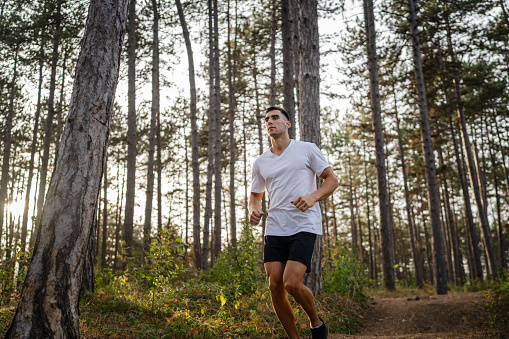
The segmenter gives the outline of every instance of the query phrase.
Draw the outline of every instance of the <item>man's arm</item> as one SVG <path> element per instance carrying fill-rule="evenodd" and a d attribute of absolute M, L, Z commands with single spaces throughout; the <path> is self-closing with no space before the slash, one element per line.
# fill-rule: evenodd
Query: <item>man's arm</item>
<path fill-rule="evenodd" d="M 298 198 L 290 202 L 293 204 L 300 210 L 304 212 L 308 209 L 312 207 L 317 201 L 323 200 L 330 196 L 339 185 L 339 181 L 333 172 L 331 167 L 329 167 L 324 170 L 320 176 L 320 178 L 324 180 L 320 188 L 311 194 L 306 196 L 299 196 Z"/>
<path fill-rule="evenodd" d="M 251 192 L 249 199 L 248 207 L 249 213 L 249 218 L 250 222 L 254 225 L 258 225 L 264 213 L 262 210 L 261 202 L 262 202 L 263 193 L 264 192 L 260 193 Z"/>

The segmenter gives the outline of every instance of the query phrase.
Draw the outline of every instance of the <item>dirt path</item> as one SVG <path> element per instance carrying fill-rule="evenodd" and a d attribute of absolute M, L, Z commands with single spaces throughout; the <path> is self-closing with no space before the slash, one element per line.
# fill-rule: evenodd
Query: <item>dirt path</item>
<path fill-rule="evenodd" d="M 417 300 L 413 298 L 397 298 L 377 299 L 375 305 L 371 305 L 361 314 L 365 321 L 359 332 L 355 335 L 348 335 L 330 334 L 329 339 L 350 338 L 404 338 L 408 339 L 419 338 L 484 338 L 486 333 L 482 325 L 486 316 L 483 307 L 485 292 L 476 292 L 474 293 L 459 293 L 426 297 L 422 297 Z"/>

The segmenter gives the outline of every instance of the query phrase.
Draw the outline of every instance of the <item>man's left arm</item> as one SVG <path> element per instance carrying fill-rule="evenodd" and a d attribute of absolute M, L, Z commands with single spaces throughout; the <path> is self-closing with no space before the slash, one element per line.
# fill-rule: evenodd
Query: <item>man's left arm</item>
<path fill-rule="evenodd" d="M 300 210 L 304 212 L 313 206 L 317 202 L 325 199 L 330 196 L 339 185 L 339 181 L 333 172 L 331 167 L 327 167 L 319 177 L 324 180 L 320 188 L 311 194 L 306 196 L 299 196 L 298 198 L 290 202 L 293 204 Z"/>

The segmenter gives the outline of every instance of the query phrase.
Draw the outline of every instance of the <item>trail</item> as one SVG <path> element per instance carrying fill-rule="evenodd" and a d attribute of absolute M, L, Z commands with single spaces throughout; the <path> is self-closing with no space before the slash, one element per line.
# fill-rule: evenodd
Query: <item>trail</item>
<path fill-rule="evenodd" d="M 487 316 L 483 308 L 485 292 L 474 292 L 472 293 L 459 293 L 417 298 L 391 298 L 375 299 L 376 304 L 368 306 L 362 315 L 364 323 L 356 335 L 329 334 L 329 339 L 352 338 L 403 338 L 407 339 L 422 338 L 486 338 L 486 332 L 483 327 L 483 323 Z"/>

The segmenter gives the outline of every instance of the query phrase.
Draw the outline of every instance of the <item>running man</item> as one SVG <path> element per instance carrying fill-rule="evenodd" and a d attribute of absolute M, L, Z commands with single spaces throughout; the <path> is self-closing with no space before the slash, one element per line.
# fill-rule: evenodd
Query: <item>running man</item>
<path fill-rule="evenodd" d="M 273 307 L 289 339 L 301 338 L 295 322 L 295 315 L 285 293 L 288 292 L 303 309 L 309 317 L 312 339 L 327 338 L 328 330 L 322 319 L 318 316 L 312 291 L 303 284 L 304 273 L 310 272 L 310 264 L 316 237 L 322 234 L 322 226 L 320 208 L 318 202 L 330 196 L 338 186 L 338 180 L 317 146 L 313 143 L 298 141 L 289 138 L 288 130 L 291 124 L 288 114 L 281 107 L 270 107 L 266 110 L 265 125 L 273 146 L 257 158 L 253 166 L 253 180 L 249 202 L 249 213 L 250 223 L 258 225 L 263 215 L 261 204 L 264 191 L 267 190 L 270 200 L 266 228 L 264 255 L 264 265 L 269 281 L 269 286 Z M 316 189 L 316 174 L 324 180 L 320 188 Z"/>

